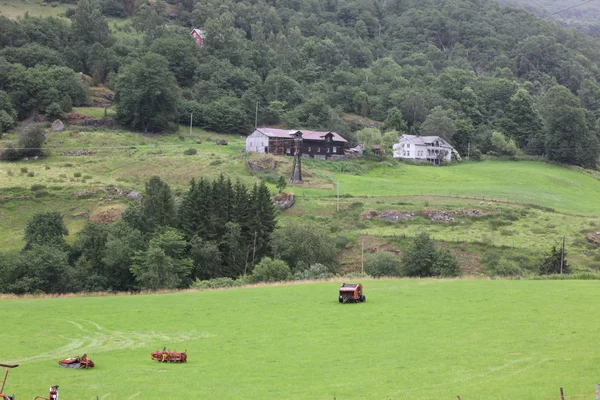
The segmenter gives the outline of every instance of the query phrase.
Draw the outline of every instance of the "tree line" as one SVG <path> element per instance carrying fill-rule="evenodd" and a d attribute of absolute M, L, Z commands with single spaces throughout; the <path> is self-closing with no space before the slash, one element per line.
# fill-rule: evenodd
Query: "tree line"
<path fill-rule="evenodd" d="M 68 233 L 61 212 L 38 212 L 27 224 L 24 234 L 25 245 L 20 253 L 0 253 L 0 291 L 8 293 L 60 293 L 84 291 L 107 291 L 154 290 L 165 288 L 187 288 L 195 279 L 234 278 L 252 273 L 255 266 L 267 255 L 272 255 L 271 242 L 276 223 L 275 212 L 268 189 L 262 182 L 249 189 L 239 182 L 233 183 L 227 178 L 221 176 L 212 182 L 203 178 L 197 182 L 192 181 L 187 191 L 176 202 L 168 184 L 154 176 L 146 183 L 144 196 L 140 203 L 129 206 L 124 212 L 120 221 L 109 225 L 88 221 L 70 246 L 65 239 Z"/>
<path fill-rule="evenodd" d="M 126 127 L 144 131 L 176 130 L 176 122 L 188 123 L 192 113 L 194 125 L 221 132 L 245 134 L 251 130 L 257 102 L 259 123 L 339 131 L 354 143 L 360 126 L 343 116 L 354 113 L 383 122 L 390 141 L 402 133 L 442 135 L 462 154 L 478 158 L 481 154 L 514 155 L 521 152 L 558 162 L 596 168 L 599 153 L 600 44 L 591 36 L 541 19 L 521 9 L 501 6 L 490 0 L 415 1 L 319 0 L 238 1 L 228 0 L 175 0 L 151 2 L 139 0 L 81 0 L 70 13 L 71 25 L 57 18 L 26 17 L 14 21 L 0 16 L 0 124 L 5 130 L 35 111 L 52 118 L 89 101 L 77 71 L 91 77 L 91 84 L 102 83 L 115 91 L 116 118 Z M 191 28 L 201 28 L 207 33 L 203 48 L 198 48 L 190 36 Z M 110 29 L 106 17 L 119 15 L 130 22 Z"/>

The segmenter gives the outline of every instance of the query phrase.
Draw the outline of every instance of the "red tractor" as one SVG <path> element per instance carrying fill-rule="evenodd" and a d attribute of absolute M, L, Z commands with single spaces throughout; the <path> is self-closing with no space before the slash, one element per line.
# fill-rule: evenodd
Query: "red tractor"
<path fill-rule="evenodd" d="M 362 284 L 351 284 L 343 283 L 339 290 L 339 303 L 348 303 L 365 302 L 366 298 L 363 293 L 363 289 Z"/>
<path fill-rule="evenodd" d="M 168 352 L 164 347 L 162 351 L 151 352 L 151 356 L 152 360 L 162 362 L 168 362 L 183 363 L 187 362 L 187 352 Z"/>

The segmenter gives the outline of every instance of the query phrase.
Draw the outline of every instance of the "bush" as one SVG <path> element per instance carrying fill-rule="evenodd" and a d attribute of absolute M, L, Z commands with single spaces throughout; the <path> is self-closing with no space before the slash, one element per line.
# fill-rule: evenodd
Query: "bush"
<path fill-rule="evenodd" d="M 18 145 L 20 157 L 28 157 L 43 156 L 42 146 L 45 142 L 46 138 L 43 131 L 40 126 L 30 125 L 21 131 L 20 135 L 19 133 Z"/>
<path fill-rule="evenodd" d="M 47 190 L 39 190 L 35 192 L 34 193 L 34 197 L 39 198 L 44 197 L 50 194 L 49 193 Z"/>
<path fill-rule="evenodd" d="M 387 276 L 400 276 L 400 270 L 401 262 L 397 255 L 393 253 L 385 251 L 381 251 L 367 256 L 364 262 L 365 271 L 372 276 L 376 277 Z"/>
<path fill-rule="evenodd" d="M 76 178 L 78 178 L 82 176 L 82 173 L 80 172 L 76 172 L 72 175 Z"/>
<path fill-rule="evenodd" d="M 302 271 L 298 271 L 293 275 L 294 280 L 309 280 L 328 279 L 334 276 L 328 271 L 327 267 L 321 264 L 317 263 L 312 265 L 307 269 Z"/>
<path fill-rule="evenodd" d="M 190 148 L 188 149 L 183 152 L 185 156 L 186 155 L 193 155 L 197 154 L 197 150 L 193 148 Z"/>
<path fill-rule="evenodd" d="M 219 278 L 215 278 L 208 280 L 202 280 L 196 279 L 196 281 L 192 283 L 191 288 L 196 289 L 207 289 L 222 288 L 231 287 L 235 286 L 235 282 L 232 278 L 224 277 Z"/>
<path fill-rule="evenodd" d="M 34 177 L 35 175 L 36 174 L 32 171 L 31 171 L 27 173 L 27 176 L 30 177 Z"/>
<path fill-rule="evenodd" d="M 436 250 L 434 242 L 427 233 L 422 233 L 414 238 L 412 248 L 405 253 L 402 262 L 403 271 L 406 275 L 411 276 L 427 277 L 432 276 L 455 276 L 461 273 L 455 256 L 449 252 L 444 250 L 440 251 Z"/>
<path fill-rule="evenodd" d="M 506 259 L 501 259 L 497 262 L 487 267 L 485 271 L 487 275 L 492 276 L 500 276 L 504 277 L 511 276 L 521 276 L 525 274 L 525 271 L 521 268 L 516 263 Z"/>
<path fill-rule="evenodd" d="M 26 173 L 28 172 L 28 168 L 26 167 L 21 167 L 20 170 L 21 173 Z"/>
<path fill-rule="evenodd" d="M 216 166 L 221 164 L 224 162 L 220 159 L 218 159 L 211 161 L 209 164 L 209 166 Z"/>
<path fill-rule="evenodd" d="M 259 264 L 255 266 L 251 279 L 253 283 L 264 282 L 269 282 L 286 281 L 292 279 L 290 267 L 282 260 L 274 260 L 266 256 Z"/>

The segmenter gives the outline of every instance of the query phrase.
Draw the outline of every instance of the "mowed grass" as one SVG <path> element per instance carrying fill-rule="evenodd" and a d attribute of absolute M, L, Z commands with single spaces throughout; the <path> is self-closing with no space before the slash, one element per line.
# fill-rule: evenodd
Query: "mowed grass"
<path fill-rule="evenodd" d="M 537 399 L 556 398 L 560 386 L 569 394 L 592 393 L 598 377 L 600 357 L 594 349 L 599 335 L 589 305 L 600 302 L 599 281 L 500 281 L 419 280 L 364 281 L 367 303 L 342 305 L 337 302 L 338 282 L 140 296 L 0 300 L 0 319 L 7 322 L 0 333 L 0 362 L 17 362 L 22 365 L 10 373 L 6 391 L 24 399 L 45 393 L 49 385 L 60 384 L 61 398 L 70 399 L 170 399 L 193 398 L 228 399 L 455 399 Z M 163 348 L 188 351 L 188 364 L 162 364 L 150 361 L 150 352 Z M 57 360 L 87 352 L 98 366 L 91 370 L 60 369 Z"/>
<path fill-rule="evenodd" d="M 466 163 L 440 167 L 400 164 L 394 167 L 376 168 L 362 175 L 353 175 L 341 173 L 330 173 L 334 183 L 340 182 L 340 193 L 358 196 L 382 196 L 414 194 L 425 195 L 444 195 L 476 197 L 482 200 L 505 200 L 520 203 L 529 203 L 549 207 L 564 212 L 588 215 L 599 215 L 600 181 L 597 177 L 576 170 L 539 162 L 486 161 L 475 163 Z M 308 195 L 322 195 L 325 191 L 298 188 L 298 192 Z M 327 192 L 333 193 L 333 189 Z"/>

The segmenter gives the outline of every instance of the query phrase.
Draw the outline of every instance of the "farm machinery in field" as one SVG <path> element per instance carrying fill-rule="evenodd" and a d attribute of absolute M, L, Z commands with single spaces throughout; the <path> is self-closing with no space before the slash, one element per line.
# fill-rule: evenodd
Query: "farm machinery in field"
<path fill-rule="evenodd" d="M 9 396 L 4 394 L 4 390 L 6 381 L 8 376 L 9 369 L 15 368 L 19 366 L 18 364 L 11 365 L 9 364 L 0 364 L 0 367 L 5 367 L 5 372 L 1 387 L 0 388 L 0 400 L 15 400 L 15 395 Z M 50 387 L 49 392 L 49 397 L 36 396 L 34 400 L 38 399 L 47 400 L 58 400 L 59 398 L 58 390 L 59 386 L 55 385 Z"/>
<path fill-rule="evenodd" d="M 61 367 L 66 368 L 77 368 L 82 369 L 93 368 L 95 364 L 92 360 L 87 358 L 87 354 L 82 355 L 84 356 L 78 357 L 69 358 L 59 361 L 58 363 Z"/>
<path fill-rule="evenodd" d="M 187 362 L 187 352 L 168 352 L 164 347 L 162 351 L 151 352 L 151 356 L 152 360 L 161 362 L 182 363 Z"/>
<path fill-rule="evenodd" d="M 363 292 L 363 288 L 362 284 L 356 284 L 342 283 L 339 290 L 339 297 L 338 299 L 340 303 L 348 303 L 365 302 L 366 298 Z"/>

